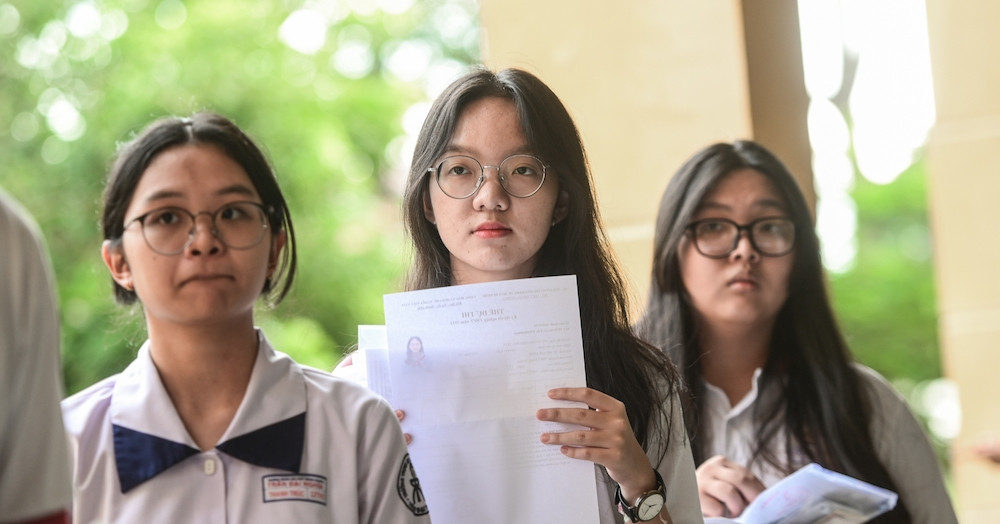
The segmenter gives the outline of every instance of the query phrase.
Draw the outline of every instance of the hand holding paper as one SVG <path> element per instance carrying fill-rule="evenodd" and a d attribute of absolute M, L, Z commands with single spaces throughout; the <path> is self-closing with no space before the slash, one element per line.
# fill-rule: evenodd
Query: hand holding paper
<path fill-rule="evenodd" d="M 544 433 L 541 437 L 541 442 L 552 445 L 561 445 L 560 451 L 566 456 L 603 465 L 612 479 L 622 486 L 623 495 L 630 501 L 656 486 L 656 479 L 647 457 L 632 432 L 623 402 L 598 391 L 588 388 L 557 388 L 549 392 L 549 398 L 581 402 L 593 409 L 579 408 L 551 408 L 538 410 L 537 419 L 583 426 L 572 431 L 557 433 Z"/>
<path fill-rule="evenodd" d="M 541 434 L 579 435 L 578 428 L 561 421 L 535 418 L 538 409 L 564 408 L 575 411 L 558 413 L 568 418 L 597 416 L 603 420 L 606 413 L 589 410 L 575 398 L 556 398 L 549 395 L 551 389 L 585 390 L 586 381 L 575 276 L 529 279 L 426 290 L 385 296 L 385 351 L 377 351 L 386 359 L 367 357 L 368 372 L 378 374 L 378 363 L 384 362 L 390 378 L 385 395 L 393 407 L 407 412 L 402 428 L 413 436 L 410 452 L 435 524 L 475 522 L 598 522 L 597 489 L 593 463 L 564 457 L 559 446 L 542 444 Z M 407 348 L 412 337 L 421 337 L 423 357 L 419 366 L 407 364 Z M 593 400 L 599 410 L 607 407 L 603 399 Z M 377 346 L 382 340 L 368 337 Z M 369 386 L 376 384 L 369 375 Z"/>
<path fill-rule="evenodd" d="M 762 482 L 747 468 L 720 455 L 716 455 L 703 462 L 696 470 L 696 475 L 702 512 L 707 516 L 741 515 L 746 508 L 765 488 Z"/>
<path fill-rule="evenodd" d="M 727 518 L 717 517 L 705 519 L 706 524 L 743 523 L 806 524 L 818 522 L 842 524 L 863 523 L 895 507 L 898 497 L 896 493 L 824 468 L 814 462 L 803 467 L 761 493 L 738 518 Z"/>

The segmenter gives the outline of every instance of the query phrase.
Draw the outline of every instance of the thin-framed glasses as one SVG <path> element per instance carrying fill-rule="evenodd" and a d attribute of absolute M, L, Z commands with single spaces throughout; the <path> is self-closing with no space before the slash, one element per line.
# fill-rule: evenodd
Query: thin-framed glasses
<path fill-rule="evenodd" d="M 790 219 L 783 217 L 763 217 L 743 225 L 738 224 L 732 220 L 721 218 L 710 218 L 692 222 L 688 227 L 698 252 L 709 258 L 726 258 L 735 250 L 744 231 L 746 231 L 751 245 L 760 255 L 775 257 L 787 254 L 795 247 L 795 225 Z"/>
<path fill-rule="evenodd" d="M 519 154 L 507 157 L 497 166 L 482 165 L 479 161 L 472 157 L 464 155 L 457 155 L 446 157 L 435 167 L 428 168 L 427 173 L 434 173 L 438 186 L 447 196 L 457 199 L 471 198 L 480 188 L 486 179 L 485 170 L 492 167 L 497 169 L 500 183 L 504 190 L 513 197 L 526 198 L 535 194 L 542 186 L 546 177 L 546 165 L 539 159 L 531 155 Z"/>
<path fill-rule="evenodd" d="M 212 223 L 212 234 L 230 249 L 242 250 L 254 247 L 263 239 L 268 228 L 267 216 L 262 205 L 251 201 L 229 202 L 213 212 L 206 211 L 194 213 L 179 207 L 164 207 L 155 209 L 139 216 L 126 223 L 124 228 L 128 229 L 133 223 L 139 222 L 146 243 L 152 250 L 161 255 L 170 256 L 182 253 L 194 238 L 197 217 L 204 214 L 210 216 Z"/>

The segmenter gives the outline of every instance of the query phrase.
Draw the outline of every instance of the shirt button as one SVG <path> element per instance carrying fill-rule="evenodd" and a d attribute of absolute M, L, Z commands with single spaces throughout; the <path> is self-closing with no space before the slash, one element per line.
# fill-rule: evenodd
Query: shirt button
<path fill-rule="evenodd" d="M 210 459 L 206 459 L 204 463 L 204 473 L 207 475 L 213 475 L 216 470 L 216 464 L 214 460 Z"/>

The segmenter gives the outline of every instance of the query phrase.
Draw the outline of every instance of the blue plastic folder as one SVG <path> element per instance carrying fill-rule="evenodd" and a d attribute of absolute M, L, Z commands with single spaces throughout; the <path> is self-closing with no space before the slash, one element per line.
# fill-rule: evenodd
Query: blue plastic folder
<path fill-rule="evenodd" d="M 863 523 L 894 508 L 899 496 L 894 492 L 827 469 L 815 463 L 810 463 L 768 488 L 755 499 L 738 518 L 706 518 L 706 524 L 738 523 L 747 524 L 846 524 Z"/>

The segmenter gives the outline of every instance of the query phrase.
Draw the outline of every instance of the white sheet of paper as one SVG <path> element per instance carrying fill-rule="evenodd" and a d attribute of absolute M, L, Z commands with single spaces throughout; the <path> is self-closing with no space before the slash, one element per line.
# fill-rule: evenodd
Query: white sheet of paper
<path fill-rule="evenodd" d="M 571 275 L 449 287 L 386 295 L 384 300 L 393 407 L 407 412 L 402 428 L 414 438 L 409 450 L 435 524 L 482 522 L 555 522 L 598 523 L 597 488 L 593 463 L 564 457 L 557 446 L 541 444 L 540 434 L 577 428 L 535 420 L 538 408 L 583 405 L 549 399 L 546 392 L 553 387 L 586 386 L 576 278 Z M 425 357 L 419 363 L 407 362 L 407 345 L 412 337 L 420 337 Z"/>
<path fill-rule="evenodd" d="M 385 325 L 358 325 L 358 350 L 353 353 L 352 367 L 356 368 L 356 376 L 347 377 L 364 385 L 387 400 L 392 405 L 392 398 L 391 379 L 389 374 L 386 333 Z"/>
<path fill-rule="evenodd" d="M 863 523 L 895 507 L 898 497 L 896 493 L 824 468 L 814 463 L 810 463 L 789 475 L 760 494 L 738 518 L 706 518 L 706 524 L 770 522 L 777 524 L 792 524 L 821 522 L 825 524 L 852 524 Z"/>

